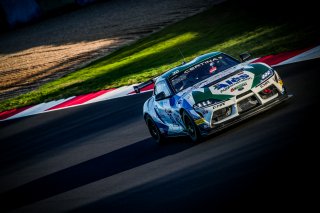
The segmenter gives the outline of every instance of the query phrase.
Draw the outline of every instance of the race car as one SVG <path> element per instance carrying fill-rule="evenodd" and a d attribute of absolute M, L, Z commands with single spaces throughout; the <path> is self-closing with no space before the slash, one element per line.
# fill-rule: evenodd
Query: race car
<path fill-rule="evenodd" d="M 221 52 L 212 52 L 200 56 L 187 63 L 185 63 L 166 72 L 156 79 L 153 94 L 144 104 L 143 109 L 143 115 L 147 126 L 151 135 L 157 143 L 161 143 L 165 141 L 167 137 L 182 136 L 188 136 L 191 140 L 196 142 L 202 140 L 204 137 L 268 109 L 291 97 L 287 92 L 279 75 L 273 68 L 264 63 L 251 63 L 247 60 L 251 57 L 248 53 L 240 55 L 241 61 L 233 57 Z M 136 91 L 139 92 L 139 88 L 135 87 Z"/>

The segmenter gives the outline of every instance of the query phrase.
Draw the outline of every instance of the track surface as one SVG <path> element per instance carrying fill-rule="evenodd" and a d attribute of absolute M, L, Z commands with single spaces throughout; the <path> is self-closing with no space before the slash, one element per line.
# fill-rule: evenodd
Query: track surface
<path fill-rule="evenodd" d="M 315 197 L 311 196 L 315 186 L 315 173 L 318 169 L 316 163 L 317 125 L 310 122 L 318 120 L 316 100 L 318 99 L 320 59 L 288 65 L 277 68 L 289 90 L 294 96 L 291 100 L 262 114 L 211 137 L 199 144 L 194 144 L 183 138 L 161 146 L 155 144 L 149 135 L 141 115 L 143 102 L 149 97 L 150 93 L 126 97 L 10 121 L 0 122 L 0 211 L 13 210 L 19 212 L 58 212 L 62 211 L 89 212 L 95 211 L 108 212 L 181 212 L 243 210 L 255 211 L 294 210 L 309 212 L 315 203 Z"/>

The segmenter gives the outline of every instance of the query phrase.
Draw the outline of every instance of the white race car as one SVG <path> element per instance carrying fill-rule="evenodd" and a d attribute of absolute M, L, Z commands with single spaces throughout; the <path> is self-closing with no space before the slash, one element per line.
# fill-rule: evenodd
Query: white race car
<path fill-rule="evenodd" d="M 159 143 L 164 141 L 166 137 L 187 135 L 194 141 L 199 141 L 202 137 L 238 122 L 249 117 L 265 110 L 289 98 L 282 81 L 277 72 L 265 63 L 250 63 L 245 61 L 251 56 L 247 54 L 242 55 L 242 62 L 222 52 L 212 52 L 198 57 L 191 61 L 168 71 L 157 78 L 152 97 L 145 102 L 143 109 L 143 115 L 151 135 Z M 139 93 L 139 87 L 135 88 Z"/>

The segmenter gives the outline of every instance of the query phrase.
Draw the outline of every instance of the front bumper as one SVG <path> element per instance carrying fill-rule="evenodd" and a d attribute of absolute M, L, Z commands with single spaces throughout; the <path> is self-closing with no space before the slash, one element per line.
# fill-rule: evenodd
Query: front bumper
<path fill-rule="evenodd" d="M 264 104 L 256 107 L 241 114 L 231 119 L 227 120 L 226 121 L 216 125 L 212 128 L 206 129 L 200 128 L 200 132 L 202 136 L 210 135 L 211 134 L 216 133 L 228 127 L 247 119 L 255 115 L 263 112 L 287 100 L 291 98 L 293 96 L 286 93 L 285 93 L 281 95 L 267 103 Z"/>

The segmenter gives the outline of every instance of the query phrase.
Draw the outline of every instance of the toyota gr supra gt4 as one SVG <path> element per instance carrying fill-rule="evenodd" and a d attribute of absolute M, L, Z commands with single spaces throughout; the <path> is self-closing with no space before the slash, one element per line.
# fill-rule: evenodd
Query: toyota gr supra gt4
<path fill-rule="evenodd" d="M 198 57 L 191 61 L 183 64 L 168 71 L 163 74 L 156 79 L 153 95 L 144 103 L 143 110 L 143 115 L 151 135 L 159 143 L 164 141 L 166 137 L 177 136 L 188 136 L 194 141 L 198 141 L 205 136 L 218 131 L 222 129 L 272 107 L 290 97 L 287 93 L 279 74 L 272 68 L 266 64 L 262 63 L 250 63 L 246 61 L 250 56 L 250 54 L 244 54 L 240 55 L 241 61 L 221 52 L 212 52 Z M 139 88 L 135 88 L 139 93 Z"/>

